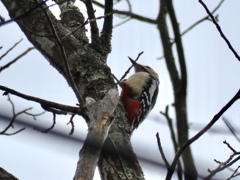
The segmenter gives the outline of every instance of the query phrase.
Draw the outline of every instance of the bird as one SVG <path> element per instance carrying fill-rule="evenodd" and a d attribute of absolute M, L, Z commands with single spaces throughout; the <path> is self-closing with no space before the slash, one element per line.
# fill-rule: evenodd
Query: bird
<path fill-rule="evenodd" d="M 158 75 L 151 67 L 144 65 L 139 64 L 130 58 L 129 58 L 134 67 L 135 71 L 135 73 L 128 78 L 120 81 L 119 84 L 122 90 L 121 89 L 120 99 L 122 103 L 126 113 L 126 117 L 129 125 L 130 125 L 131 131 L 135 130 L 140 125 L 150 112 L 153 108 L 155 106 L 158 94 L 160 81 L 159 82 L 159 77 Z"/>

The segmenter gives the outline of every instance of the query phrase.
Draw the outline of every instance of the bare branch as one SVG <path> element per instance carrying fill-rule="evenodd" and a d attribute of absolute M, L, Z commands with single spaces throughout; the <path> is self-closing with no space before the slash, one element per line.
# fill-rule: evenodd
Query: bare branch
<path fill-rule="evenodd" d="M 167 168 L 168 170 L 170 166 L 167 160 L 162 147 L 161 145 L 160 136 L 159 138 L 159 133 L 156 134 L 156 135 L 158 147 L 159 149 L 159 151 L 164 162 Z"/>
<path fill-rule="evenodd" d="M 225 35 L 221 29 L 221 28 L 217 22 L 214 17 L 209 10 L 205 3 L 201 0 L 199 0 L 199 2 L 204 8 L 212 20 L 221 36 L 227 44 L 229 48 L 233 53 L 238 60 L 240 61 L 240 58 L 238 54 L 232 46 L 230 42 Z"/>
<path fill-rule="evenodd" d="M 196 22 L 180 34 L 182 35 L 180 36 L 183 36 L 184 35 L 195 27 L 202 22 L 206 20 L 209 20 L 209 15 L 206 16 Z M 213 14 L 219 9 L 222 4 L 223 4 L 224 0 L 221 0 L 219 4 L 218 3 L 217 7 L 210 13 Z"/>
<path fill-rule="evenodd" d="M 36 128 L 33 129 L 39 131 L 43 133 L 47 133 L 55 127 L 56 121 L 56 114 L 55 113 L 51 113 L 53 114 L 53 121 L 52 125 L 48 128 L 44 130 Z"/>
<path fill-rule="evenodd" d="M 235 163 L 240 160 L 240 152 L 238 152 L 234 149 L 232 148 L 230 144 L 225 141 L 223 143 L 227 145 L 228 147 L 233 153 L 225 162 L 222 162 L 215 159 L 214 161 L 219 164 L 218 167 L 213 170 L 208 169 L 208 170 L 210 173 L 206 178 L 205 176 L 204 180 L 208 180 L 213 179 L 211 178 L 219 172 L 222 171 L 227 168 L 234 164 Z M 236 172 L 238 168 L 237 168 L 233 174 L 235 174 L 235 172 Z M 233 175 L 229 178 L 227 179 L 230 179 Z M 235 157 L 237 158 L 234 158 Z"/>
<path fill-rule="evenodd" d="M 229 143 L 227 143 L 226 139 L 225 141 L 222 142 L 227 145 L 230 150 L 234 153 L 238 153 L 237 152 Z"/>
<path fill-rule="evenodd" d="M 104 20 L 103 26 L 100 38 L 103 51 L 104 54 L 109 54 L 107 53 L 111 52 L 111 41 L 112 37 L 113 21 L 113 15 L 109 15 L 111 16 L 107 16 Z M 111 0 L 105 0 L 104 16 L 105 15 L 109 13 L 113 13 L 113 1 Z"/>
<path fill-rule="evenodd" d="M 13 116 L 11 120 L 7 126 L 6 126 L 4 130 L 0 132 L 0 134 L 5 135 L 14 135 L 24 130 L 26 128 L 22 128 L 12 133 L 7 133 L 7 132 L 11 127 L 14 128 L 14 126 L 13 125 L 17 118 L 19 116 L 23 114 L 25 114 L 33 116 L 35 119 L 37 115 L 38 116 L 39 116 L 43 113 L 35 114 L 34 114 L 27 112 L 33 108 L 27 108 L 17 113 L 16 114 L 15 107 L 15 106 L 9 95 L 8 96 L 8 100 L 10 103 L 12 107 L 12 112 Z"/>
<path fill-rule="evenodd" d="M 163 55 L 166 61 L 166 63 L 171 80 L 174 92 L 176 93 L 179 91 L 180 83 L 180 78 L 175 61 L 173 54 L 172 48 L 172 44 L 170 40 L 170 37 L 167 24 L 166 21 L 167 10 L 165 5 L 164 4 L 165 0 L 161 0 L 159 14 L 157 19 L 157 23 L 162 41 L 161 40 L 162 44 L 164 53 L 164 55 Z"/>
<path fill-rule="evenodd" d="M 115 28 L 122 25 L 123 24 L 131 20 L 131 18 L 129 18 L 115 25 L 114 26 L 113 28 Z"/>
<path fill-rule="evenodd" d="M 21 39 L 17 42 L 10 48 L 1 56 L 0 55 L 0 60 L 4 57 L 12 50 L 24 39 Z"/>
<path fill-rule="evenodd" d="M 71 114 L 70 120 L 67 124 L 67 125 L 70 124 L 71 124 L 72 127 L 70 132 L 69 135 L 72 135 L 74 133 L 74 129 L 75 127 L 73 119 L 74 119 L 75 115 L 74 113 L 72 116 Z"/>
<path fill-rule="evenodd" d="M 174 130 L 172 120 L 170 116 L 169 118 L 169 106 L 167 105 L 165 109 L 165 112 L 161 112 L 163 111 L 159 112 L 166 117 L 165 118 L 167 119 L 168 126 L 170 130 L 171 137 L 174 147 L 175 152 L 177 152 L 178 146 L 175 133 Z"/>
<path fill-rule="evenodd" d="M 236 131 L 229 121 L 228 121 L 226 117 L 222 117 L 222 119 L 232 134 L 236 139 L 239 143 L 240 141 L 240 139 L 237 135 Z"/>
<path fill-rule="evenodd" d="M 0 85 L 0 90 L 1 90 L 5 91 L 3 95 L 7 95 L 9 93 L 17 96 L 27 100 L 36 102 L 40 104 L 40 105 L 46 109 L 48 107 L 52 109 L 55 109 L 60 111 L 64 111 L 70 113 L 77 114 L 82 116 L 86 116 L 86 114 L 83 109 L 82 109 L 79 107 L 69 106 L 53 102 L 49 101 L 39 98 L 27 95 L 24 94 L 9 88 Z"/>
<path fill-rule="evenodd" d="M 236 177 L 236 176 L 240 176 L 240 173 L 238 171 L 240 167 L 239 165 L 238 168 L 236 168 L 232 175 L 226 180 L 229 180 Z"/>
<path fill-rule="evenodd" d="M 240 97 L 240 90 L 238 90 L 238 91 L 228 103 L 220 110 L 206 126 L 199 132 L 194 136 L 187 141 L 178 151 L 176 154 L 168 172 L 166 178 L 166 180 L 170 180 L 174 172 L 174 170 L 179 159 L 182 154 L 187 147 L 188 147 L 200 137 L 206 132 L 215 124 L 225 111 L 229 109 L 233 103 L 234 104 Z"/>
<path fill-rule="evenodd" d="M 172 119 L 169 115 L 169 106 L 167 105 L 165 109 L 165 112 L 160 112 L 161 114 L 165 116 L 167 120 L 168 126 L 170 130 L 171 137 L 173 144 L 175 152 L 176 154 L 178 149 L 178 144 L 176 138 L 176 137 L 173 126 Z M 181 162 L 179 161 L 178 160 L 177 169 L 178 179 L 180 180 L 182 179 L 182 175 L 183 171 Z"/>
<path fill-rule="evenodd" d="M 172 25 L 174 33 L 177 50 L 179 62 L 181 75 L 181 89 L 179 89 L 181 92 L 181 96 L 186 96 L 187 86 L 187 74 L 185 58 L 182 41 L 180 33 L 179 25 L 172 2 L 172 1 L 165 0 L 168 12 Z M 178 129 L 181 131 L 182 131 L 182 129 Z M 183 122 L 182 125 L 185 128 L 183 125 Z"/>
<path fill-rule="evenodd" d="M 15 58 L 11 61 L 5 65 L 1 67 L 0 68 L 0 73 L 4 70 L 11 66 L 13 64 L 28 53 L 32 50 L 36 48 L 35 47 L 31 47 L 29 48 Z"/>
<path fill-rule="evenodd" d="M 91 34 L 92 42 L 93 44 L 97 44 L 97 46 L 100 42 L 99 35 L 99 30 L 97 24 L 97 22 L 95 21 L 90 21 L 91 30 Z M 86 0 L 85 3 L 87 10 L 88 15 L 88 19 L 96 19 L 95 14 L 95 10 L 93 9 L 92 2 L 91 0 Z"/>
<path fill-rule="evenodd" d="M 137 19 L 137 20 L 153 24 L 156 24 L 156 20 L 149 18 L 133 13 L 130 11 L 126 11 L 118 10 L 114 9 L 113 11 L 117 13 L 115 14 L 125 15 L 133 19 Z M 95 0 L 91 1 L 96 5 L 102 8 L 106 7 L 105 6 L 97 1 L 93 1 Z"/>

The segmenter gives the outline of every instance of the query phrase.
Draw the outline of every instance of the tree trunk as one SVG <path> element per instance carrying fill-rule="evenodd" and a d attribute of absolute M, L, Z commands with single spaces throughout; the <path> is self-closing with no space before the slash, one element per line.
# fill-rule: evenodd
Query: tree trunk
<path fill-rule="evenodd" d="M 85 103 L 85 97 L 91 97 L 97 101 L 103 98 L 110 88 L 117 88 L 112 76 L 110 68 L 106 65 L 107 57 L 111 50 L 112 22 L 112 15 L 107 15 L 104 19 L 104 24 L 100 35 L 95 21 L 90 21 L 92 42 L 90 44 L 85 34 L 84 17 L 78 8 L 73 5 L 74 1 L 66 1 L 56 0 L 61 10 L 61 21 L 58 21 L 49 10 L 45 2 L 36 0 L 32 1 L 26 0 L 1 0 L 9 12 L 11 18 L 17 23 L 28 39 L 43 55 L 58 72 L 63 75 L 74 92 L 80 105 L 83 106 Z M 132 148 L 130 141 L 130 134 L 129 127 L 127 123 L 124 110 L 120 104 L 119 104 L 115 112 L 115 119 L 103 148 L 98 165 L 102 179 L 144 179 L 143 174 Z M 89 18 L 94 19 L 94 11 L 90 0 L 85 1 Z M 105 0 L 105 14 L 111 13 L 113 4 L 112 0 Z M 71 31 L 82 25 L 77 31 L 69 34 Z"/>

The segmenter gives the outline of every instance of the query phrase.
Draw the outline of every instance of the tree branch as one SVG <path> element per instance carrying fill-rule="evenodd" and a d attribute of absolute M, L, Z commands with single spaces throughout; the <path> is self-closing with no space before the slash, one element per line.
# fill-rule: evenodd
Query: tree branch
<path fill-rule="evenodd" d="M 4 70 L 11 66 L 13 64 L 28 53 L 29 52 L 34 49 L 36 48 L 33 47 L 31 47 L 29 48 L 15 58 L 11 61 L 5 65 L 1 67 L 0 68 L 0 73 Z"/>
<path fill-rule="evenodd" d="M 102 47 L 104 50 L 103 52 L 109 54 L 107 53 L 111 52 L 111 43 L 113 23 L 113 15 L 109 15 L 111 16 L 107 16 L 104 20 L 103 26 L 100 39 L 101 39 L 101 43 Z M 113 13 L 113 0 L 105 0 L 104 15 L 108 14 L 109 13 Z"/>
<path fill-rule="evenodd" d="M 232 148 L 230 144 L 225 141 L 223 143 L 227 145 L 228 147 L 233 153 L 225 162 L 221 162 L 215 159 L 214 161 L 219 164 L 218 167 L 213 170 L 208 169 L 208 170 L 210 173 L 206 178 L 205 176 L 204 180 L 208 180 L 213 179 L 211 178 L 219 172 L 222 171 L 227 168 L 234 164 L 235 163 L 240 160 L 240 152 L 237 152 L 233 147 Z M 237 157 L 234 159 L 233 159 L 236 155 Z M 234 174 L 236 171 L 232 174 L 234 175 Z M 230 179 L 229 177 L 228 179 Z"/>
<path fill-rule="evenodd" d="M 175 93 L 179 91 L 180 83 L 180 79 L 177 68 L 175 62 L 172 50 L 172 43 L 171 43 L 167 25 L 166 21 L 165 17 L 166 19 L 167 10 L 165 4 L 165 0 L 161 0 L 159 14 L 157 19 L 157 23 L 160 35 L 164 53 L 164 56 L 166 60 L 166 63 L 173 87 Z"/>
<path fill-rule="evenodd" d="M 238 142 L 240 143 L 240 139 L 237 134 L 235 129 L 227 119 L 226 117 L 222 117 L 222 119 L 227 127 Z"/>
<path fill-rule="evenodd" d="M 77 114 L 82 116 L 86 116 L 86 113 L 81 108 L 77 107 L 64 105 L 57 103 L 49 101 L 39 98 L 27 95 L 24 94 L 14 90 L 1 85 L 0 86 L 0 90 L 1 90 L 5 91 L 3 95 L 7 95 L 9 93 L 17 96 L 27 100 L 32 101 L 39 103 L 42 107 L 47 107 L 51 108 L 56 109 L 70 113 L 72 113 Z"/>
<path fill-rule="evenodd" d="M 113 9 L 115 10 L 113 10 L 116 14 L 125 15 L 133 19 L 137 19 L 137 20 L 153 24 L 156 24 L 156 20 L 142 16 L 134 13 L 130 11 L 125 11 Z M 96 5 L 102 8 L 106 7 L 105 6 L 97 1 L 93 1 L 95 0 L 91 1 Z"/>
<path fill-rule="evenodd" d="M 174 170 L 179 159 L 182 154 L 185 150 L 187 148 L 200 137 L 206 132 L 214 125 L 227 109 L 229 109 L 239 98 L 240 100 L 240 88 L 238 91 L 228 103 L 216 114 L 213 118 L 203 129 L 190 139 L 180 148 L 175 156 L 173 161 L 170 167 L 170 169 L 167 174 L 166 179 L 166 180 L 170 180 L 174 172 Z"/>
<path fill-rule="evenodd" d="M 207 13 L 209 15 L 216 27 L 221 36 L 227 44 L 229 48 L 233 53 L 238 60 L 240 61 L 240 58 L 238 54 L 232 46 L 230 42 L 225 35 L 221 29 L 221 28 L 217 22 L 214 17 L 209 10 L 205 3 L 201 0 L 199 0 L 199 3 L 203 6 Z"/>
<path fill-rule="evenodd" d="M 187 29 L 181 33 L 181 37 L 182 36 L 184 35 L 195 27 L 202 22 L 209 19 L 209 15 L 208 15 L 204 17 L 199 20 L 189 27 Z M 214 10 L 210 13 L 213 14 L 219 9 L 222 4 L 223 4 L 224 0 L 221 0 L 219 4 L 217 5 L 215 9 L 212 9 Z"/>
<path fill-rule="evenodd" d="M 168 170 L 170 166 L 167 160 L 162 147 L 161 145 L 160 136 L 159 138 L 159 133 L 156 134 L 156 135 L 158 147 L 159 149 L 159 151 L 164 162 L 167 168 Z"/>
<path fill-rule="evenodd" d="M 24 39 L 21 39 L 17 42 L 10 48 L 2 55 L 0 56 L 0 60 L 4 57 L 12 50 Z"/>
<path fill-rule="evenodd" d="M 187 86 L 187 74 L 185 58 L 184 53 L 181 36 L 179 28 L 179 24 L 177 20 L 174 8 L 172 2 L 172 0 L 165 0 L 169 16 L 170 16 L 171 23 L 173 28 L 175 39 L 177 50 L 180 67 L 181 77 L 181 96 L 186 96 Z"/>
<path fill-rule="evenodd" d="M 92 44 L 95 45 L 97 45 L 97 48 L 100 43 L 99 34 L 99 30 L 97 24 L 97 22 L 95 21 L 90 21 L 91 31 Z M 92 2 L 91 0 L 86 0 L 85 3 L 87 10 L 88 15 L 88 19 L 96 19 L 95 14 L 95 10 L 93 9 Z"/>
<path fill-rule="evenodd" d="M 169 118 L 169 106 L 167 105 L 165 109 L 165 112 L 159 112 L 163 115 L 164 115 L 167 120 L 168 126 L 170 131 L 171 137 L 173 144 L 175 153 L 177 153 L 178 147 L 178 146 L 175 133 L 174 130 L 172 120 L 170 116 Z M 182 180 L 182 175 L 183 171 L 182 166 L 180 161 L 178 161 L 177 168 L 177 170 L 178 180 Z"/>

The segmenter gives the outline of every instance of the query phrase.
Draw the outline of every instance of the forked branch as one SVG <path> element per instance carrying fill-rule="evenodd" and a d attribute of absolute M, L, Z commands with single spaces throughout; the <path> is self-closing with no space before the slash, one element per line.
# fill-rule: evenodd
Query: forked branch
<path fill-rule="evenodd" d="M 226 111 L 240 98 L 240 88 L 238 91 L 228 103 L 216 114 L 213 118 L 203 129 L 190 139 L 180 148 L 176 154 L 168 172 L 166 178 L 166 180 L 170 180 L 173 174 L 177 163 L 180 157 L 186 148 L 188 147 L 199 138 L 213 126 L 219 119 L 223 114 Z"/>

